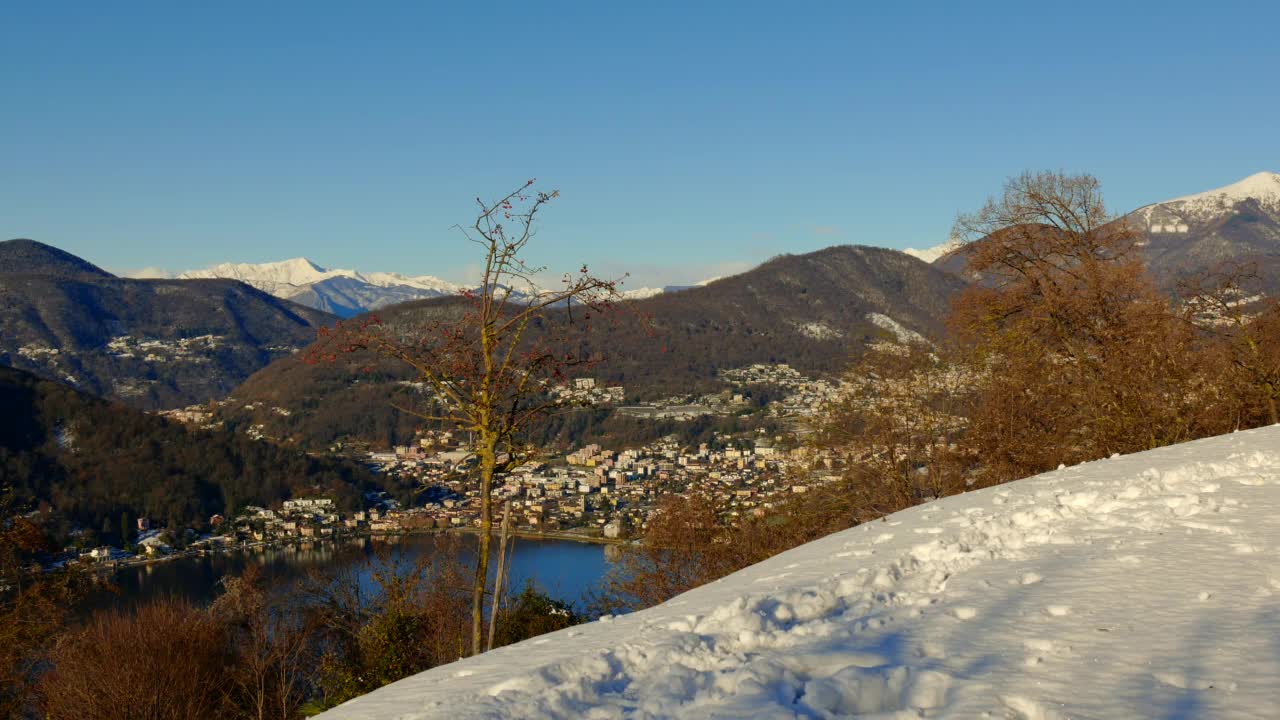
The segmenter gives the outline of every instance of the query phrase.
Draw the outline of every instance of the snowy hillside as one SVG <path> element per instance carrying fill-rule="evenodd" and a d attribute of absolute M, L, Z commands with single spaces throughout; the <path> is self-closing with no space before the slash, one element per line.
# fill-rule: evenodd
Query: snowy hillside
<path fill-rule="evenodd" d="M 321 715 L 327 720 L 448 718 L 777 717 L 827 718 L 840 716 L 990 718 L 1275 717 L 1280 677 L 1280 427 L 1272 427 L 1064 469 L 1012 484 L 940 500 L 813 542 L 646 611 L 572 628 L 408 678 Z"/>
<path fill-rule="evenodd" d="M 1280 174 L 1269 172 L 1259 172 L 1227 186 L 1146 206 L 1138 211 L 1139 216 L 1150 225 L 1154 232 L 1186 232 L 1185 223 L 1202 222 L 1231 213 L 1241 203 L 1247 200 L 1255 200 L 1262 209 L 1280 213 Z"/>

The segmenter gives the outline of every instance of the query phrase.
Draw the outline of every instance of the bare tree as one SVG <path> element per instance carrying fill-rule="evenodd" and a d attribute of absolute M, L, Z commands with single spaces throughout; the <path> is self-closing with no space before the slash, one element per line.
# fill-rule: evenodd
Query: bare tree
<path fill-rule="evenodd" d="M 1186 278 L 1179 283 L 1178 291 L 1183 301 L 1186 319 L 1216 341 L 1229 367 L 1238 377 L 1239 385 L 1253 389 L 1256 400 L 1265 408 L 1265 416 L 1254 419 L 1247 417 L 1250 398 L 1244 397 L 1245 393 L 1237 393 L 1244 406 L 1240 420 L 1243 424 L 1280 423 L 1280 411 L 1277 406 L 1280 401 L 1280 301 L 1265 296 L 1259 289 L 1261 281 L 1256 264 L 1251 262 L 1230 262 L 1202 276 Z"/>
<path fill-rule="evenodd" d="M 815 445 L 840 459 L 853 519 L 862 523 L 964 488 L 960 457 L 955 446 L 964 429 L 971 399 L 971 386 L 977 381 L 971 368 L 955 359 L 960 353 L 922 343 L 901 344 L 882 342 L 870 346 L 862 358 L 845 373 L 845 391 L 819 415 L 813 438 Z"/>
<path fill-rule="evenodd" d="M 955 234 L 968 240 L 969 265 L 985 282 L 965 292 L 955 306 L 951 325 L 973 354 L 971 361 L 985 373 L 965 440 L 987 466 L 987 483 L 1008 480 L 1067 463 L 1151 448 L 1213 433 L 1222 414 L 1215 401 L 1220 390 L 1200 367 L 1197 334 L 1173 312 L 1169 299 L 1156 290 L 1135 250 L 1141 232 L 1106 212 L 1096 178 L 1052 173 L 1025 174 L 1008 181 L 1003 193 L 974 214 L 959 216 Z"/>
<path fill-rule="evenodd" d="M 49 656 L 52 669 L 41 678 L 42 717 L 59 720 L 144 718 L 148 720 L 196 720 L 226 717 L 233 709 L 224 690 L 224 673 L 237 661 L 227 642 L 225 626 L 211 615 L 179 600 L 162 600 L 145 605 L 130 613 L 103 611 L 96 613 L 83 627 L 61 637 Z"/>
<path fill-rule="evenodd" d="M 618 299 L 617 282 L 594 277 L 584 265 L 578 272 L 566 274 L 555 289 L 538 287 L 543 268 L 529 265 L 524 257 L 534 233 L 536 216 L 559 193 L 536 191 L 532 180 L 496 201 L 476 200 L 479 208 L 474 224 L 458 230 L 484 254 L 479 288 L 463 293 L 467 310 L 457 317 L 439 317 L 418 327 L 380 322 L 376 317 L 337 327 L 318 345 L 312 356 L 333 358 L 341 351 L 365 350 L 405 363 L 433 395 L 433 404 L 422 408 L 401 408 L 428 422 L 443 424 L 470 434 L 478 461 L 479 542 L 472 597 L 472 654 L 482 651 L 484 606 L 493 528 L 494 477 L 528 460 L 536 449 L 523 440 L 531 426 L 558 405 L 547 392 L 547 384 L 563 379 L 568 370 L 593 361 L 581 335 Z"/>
<path fill-rule="evenodd" d="M 224 675 L 227 692 L 233 699 L 239 714 L 256 720 L 297 718 L 311 688 L 309 671 L 316 663 L 313 632 L 304 614 L 272 602 L 263 586 L 264 580 L 260 568 L 251 565 L 241 576 L 223 578 L 224 591 L 208 609 L 208 615 L 223 625 L 237 661 Z"/>

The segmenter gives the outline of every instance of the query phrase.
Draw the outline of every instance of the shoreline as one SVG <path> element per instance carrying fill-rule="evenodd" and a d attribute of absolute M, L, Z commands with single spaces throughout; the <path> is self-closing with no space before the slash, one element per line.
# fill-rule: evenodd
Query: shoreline
<path fill-rule="evenodd" d="M 321 538 L 291 538 L 269 541 L 261 541 L 194 548 L 159 556 L 138 556 L 132 559 L 85 566 L 88 571 L 106 576 L 127 569 L 210 555 L 273 549 L 282 549 L 306 543 L 339 544 L 363 539 L 376 541 L 381 539 L 443 534 L 461 534 L 479 536 L 480 532 L 478 528 L 464 526 L 448 528 L 416 528 L 392 532 L 344 534 Z M 537 541 L 564 541 L 603 546 L 620 546 L 630 544 L 630 540 L 563 531 L 537 531 L 525 529 L 510 530 L 510 538 Z M 500 536 L 500 531 L 496 529 L 490 535 L 495 538 Z"/>

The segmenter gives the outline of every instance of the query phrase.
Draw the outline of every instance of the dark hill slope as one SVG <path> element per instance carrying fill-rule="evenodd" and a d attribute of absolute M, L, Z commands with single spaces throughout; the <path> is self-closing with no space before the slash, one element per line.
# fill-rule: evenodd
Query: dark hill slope
<path fill-rule="evenodd" d="M 805 255 L 782 255 L 748 272 L 696 288 L 627 303 L 616 322 L 597 322 L 588 342 L 604 360 L 590 372 L 600 382 L 625 385 L 630 398 L 652 398 L 723 388 L 719 372 L 755 363 L 787 363 L 807 374 L 834 372 L 846 366 L 869 341 L 889 334 L 871 319 L 875 313 L 927 336 L 938 333 L 952 297 L 965 286 L 961 279 L 895 250 L 841 245 Z M 234 392 L 237 407 L 260 401 L 252 420 L 266 424 L 273 435 L 317 447 L 350 436 L 384 445 L 403 438 L 409 423 L 390 407 L 391 395 L 411 391 L 394 381 L 410 378 L 400 367 L 377 363 L 361 357 L 344 358 L 335 366 L 311 366 L 294 356 L 277 361 L 252 377 Z M 447 299 L 406 303 L 379 311 L 383 321 L 411 325 L 428 316 L 459 312 L 461 303 Z"/>
<path fill-rule="evenodd" d="M 331 315 L 267 295 L 242 283 L 228 280 L 136 280 L 116 277 L 58 249 L 23 239 L 0 243 L 0 363 L 38 373 L 101 396 L 117 398 L 141 408 L 174 407 L 221 397 L 268 362 L 295 351 L 314 339 L 316 328 L 335 319 Z"/>
<path fill-rule="evenodd" d="M 202 527 L 211 515 L 249 504 L 269 505 L 298 493 L 323 492 L 352 507 L 360 503 L 364 489 L 375 479 L 359 466 L 318 458 L 222 430 L 190 430 L 166 419 L 81 393 L 72 388 L 18 370 L 0 367 L 0 484 L 20 509 L 43 506 L 64 523 L 64 530 L 76 525 L 95 532 L 99 541 L 120 543 L 120 518 L 148 517 L 171 528 Z"/>
<path fill-rule="evenodd" d="M 0 243 L 0 274 L 25 273 L 59 277 L 109 278 L 114 276 L 98 267 L 76 256 L 54 247 L 28 239 L 16 239 Z"/>

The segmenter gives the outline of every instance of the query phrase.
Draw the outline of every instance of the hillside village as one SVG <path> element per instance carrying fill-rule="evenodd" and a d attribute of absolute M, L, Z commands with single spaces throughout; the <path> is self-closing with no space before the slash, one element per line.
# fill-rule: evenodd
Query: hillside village
<path fill-rule="evenodd" d="M 830 479 L 836 458 L 782 436 L 767 436 L 757 433 L 737 436 L 719 435 L 713 443 L 682 444 L 676 435 L 633 447 L 602 447 L 598 442 L 526 462 L 501 478 L 494 496 L 500 508 L 510 501 L 514 529 L 519 533 L 594 542 L 619 542 L 642 535 L 649 518 L 664 498 L 697 493 L 716 503 L 728 521 L 740 516 L 764 514 L 774 503 Z M 80 561 L 122 563 L 153 559 L 177 553 L 177 546 L 197 552 L 295 542 L 309 542 L 364 536 L 474 529 L 479 523 L 478 491 L 471 470 L 476 460 L 461 433 L 423 429 L 413 443 L 364 454 L 368 466 L 398 483 L 423 489 L 420 503 L 405 507 L 382 492 L 368 496 L 366 509 L 341 512 L 328 497 L 303 497 L 286 500 L 278 507 L 245 506 L 229 519 L 218 514 L 209 519 L 210 533 L 203 536 L 187 535 L 180 544 L 171 532 L 139 519 L 135 552 L 105 546 L 77 553 Z M 625 395 L 624 387 L 599 387 L 592 378 L 578 378 L 553 389 L 552 395 L 571 405 L 607 405 L 622 413 L 659 418 L 686 418 L 745 409 L 745 387 L 766 385 L 777 389 L 779 397 L 757 411 L 786 419 L 798 429 L 849 386 L 842 380 L 808 378 L 786 364 L 757 364 L 722 374 L 731 389 L 698 398 L 679 397 L 642 406 L 615 406 Z M 196 427 L 210 427 L 215 421 L 208 405 L 157 413 Z M 264 442 L 260 426 L 253 426 L 247 432 Z"/>

